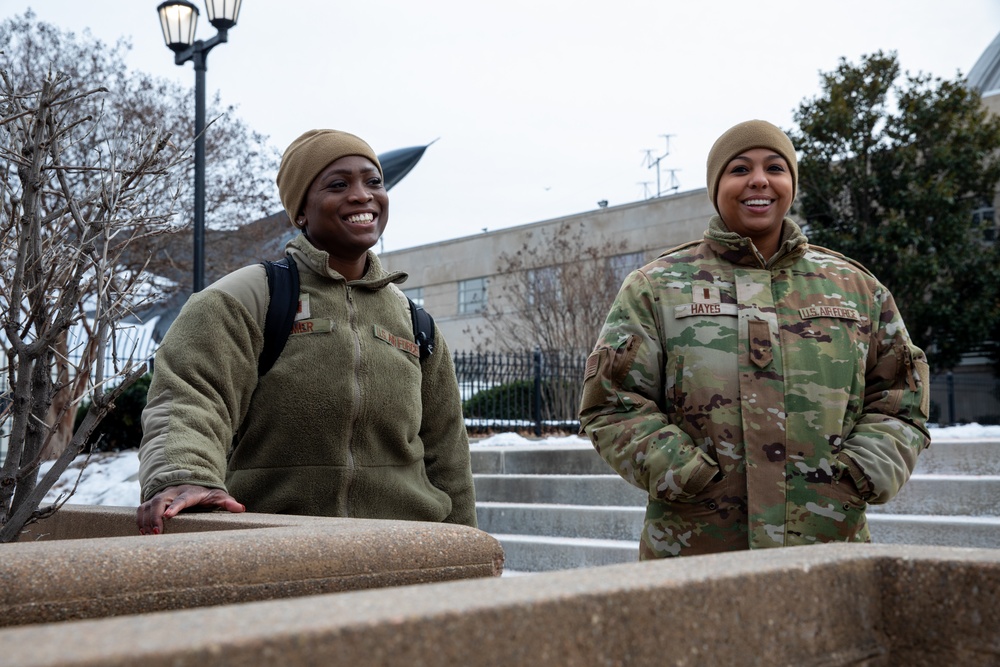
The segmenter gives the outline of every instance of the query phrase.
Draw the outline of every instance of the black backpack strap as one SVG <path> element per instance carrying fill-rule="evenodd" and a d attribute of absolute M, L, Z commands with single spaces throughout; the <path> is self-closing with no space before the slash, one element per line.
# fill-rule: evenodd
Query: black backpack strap
<path fill-rule="evenodd" d="M 269 298 L 264 330 L 264 346 L 258 361 L 258 379 L 266 374 L 271 368 L 282 352 L 292 329 L 299 302 L 299 278 L 297 266 L 292 258 L 287 255 L 284 259 L 277 261 L 266 261 L 262 262 L 267 274 Z"/>
<path fill-rule="evenodd" d="M 434 322 L 432 317 L 427 311 L 407 297 L 410 306 L 412 325 L 415 341 L 419 347 L 421 362 L 433 354 L 435 345 L 434 338 Z"/>

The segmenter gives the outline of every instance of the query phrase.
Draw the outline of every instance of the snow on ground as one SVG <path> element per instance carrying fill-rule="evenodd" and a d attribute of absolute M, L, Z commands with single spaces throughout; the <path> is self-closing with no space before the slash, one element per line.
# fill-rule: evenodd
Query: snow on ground
<path fill-rule="evenodd" d="M 478 446 L 503 446 L 526 445 L 536 445 L 540 444 L 549 445 L 573 445 L 590 443 L 590 441 L 575 435 L 567 436 L 554 436 L 542 438 L 528 438 L 516 433 L 501 433 L 483 438 L 473 438 L 472 443 Z"/>
<path fill-rule="evenodd" d="M 127 450 L 116 453 L 96 453 L 88 459 L 85 455 L 76 458 L 45 497 L 43 505 L 55 501 L 61 495 L 70 492 L 76 483 L 76 490 L 68 502 L 75 504 L 136 507 L 139 503 L 139 490 L 138 473 L 139 463 L 137 450 Z M 52 460 L 41 464 L 39 478 L 51 468 Z"/>
<path fill-rule="evenodd" d="M 934 441 L 952 440 L 971 440 L 991 438 L 1000 438 L 1000 425 L 963 424 L 949 427 L 929 427 L 932 440 L 932 445 Z"/>
<path fill-rule="evenodd" d="M 93 455 L 87 464 L 85 455 L 76 459 L 45 498 L 45 503 L 53 502 L 57 496 L 69 492 L 82 472 L 77 488 L 70 501 L 75 504 L 136 507 L 139 503 L 138 462 L 137 450 L 127 450 L 119 453 L 100 453 Z M 941 428 L 930 428 L 932 441 L 947 441 L 970 440 L 988 438 L 1000 440 L 1000 426 L 983 426 L 976 424 L 970 424 Z M 538 444 L 555 445 L 570 445 L 589 442 L 577 436 L 566 436 L 543 438 L 529 438 L 513 433 L 502 433 L 474 441 L 477 446 L 506 446 Z M 41 465 L 41 475 L 51 467 L 51 461 Z"/>

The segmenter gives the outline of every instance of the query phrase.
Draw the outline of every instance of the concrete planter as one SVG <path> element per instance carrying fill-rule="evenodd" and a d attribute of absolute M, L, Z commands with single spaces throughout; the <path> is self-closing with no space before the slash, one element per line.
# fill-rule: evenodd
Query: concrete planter
<path fill-rule="evenodd" d="M 28 527 L 17 543 L 0 545 L 0 625 L 7 626 L 123 615 L 477 577 L 499 577 L 504 566 L 501 544 L 486 533 L 468 527 L 445 524 L 223 512 L 184 514 L 169 521 L 164 536 L 138 536 L 134 508 L 67 505 L 50 517 Z"/>
<path fill-rule="evenodd" d="M 266 665 L 495 666 L 549 665 L 818 666 L 996 666 L 1000 641 L 1000 550 L 832 544 L 558 571 L 502 579 L 494 577 L 313 596 L 67 623 L 53 623 L 0 630 L 0 665 L 74 667 L 140 665 L 147 667 Z"/>

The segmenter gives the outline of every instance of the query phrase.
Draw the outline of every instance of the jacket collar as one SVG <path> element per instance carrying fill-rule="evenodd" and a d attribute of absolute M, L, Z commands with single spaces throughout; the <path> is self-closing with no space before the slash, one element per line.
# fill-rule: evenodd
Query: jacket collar
<path fill-rule="evenodd" d="M 778 250 L 770 260 L 765 262 L 751 240 L 729 230 L 719 215 L 715 215 L 711 219 L 704 235 L 705 240 L 711 245 L 720 256 L 735 264 L 760 268 L 779 268 L 793 262 L 803 255 L 808 246 L 808 241 L 801 229 L 791 218 L 785 217 L 783 221 L 781 241 Z"/>
<path fill-rule="evenodd" d="M 344 276 L 329 267 L 329 254 L 325 251 L 317 249 L 304 234 L 299 234 L 286 244 L 286 251 L 291 254 L 298 262 L 300 266 L 304 265 L 314 273 L 338 281 L 345 281 Z M 403 283 L 409 275 L 402 271 L 388 272 L 383 268 L 376 254 L 370 250 L 367 253 L 367 268 L 365 274 L 360 280 L 346 281 L 348 285 L 363 287 L 374 290 L 383 288 L 391 283 Z"/>

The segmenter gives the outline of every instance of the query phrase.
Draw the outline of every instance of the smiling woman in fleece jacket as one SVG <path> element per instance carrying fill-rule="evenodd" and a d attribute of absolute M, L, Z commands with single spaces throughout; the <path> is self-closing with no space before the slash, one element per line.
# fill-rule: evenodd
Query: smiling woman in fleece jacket
<path fill-rule="evenodd" d="M 350 134 L 333 130 L 312 130 L 297 138 L 284 153 L 277 180 L 281 201 L 294 225 L 303 231 L 286 246 L 300 274 L 299 309 L 291 335 L 272 369 L 257 380 L 269 294 L 264 266 L 255 264 L 229 274 L 189 299 L 157 351 L 153 379 L 142 419 L 144 434 L 139 454 L 142 501 L 136 515 L 140 534 L 161 534 L 164 520 L 192 507 L 258 512 L 450 522 L 476 526 L 475 503 L 468 444 L 455 373 L 446 343 L 436 332 L 436 351 L 421 363 L 413 335 L 409 304 L 396 284 L 405 281 L 406 273 L 385 271 L 371 249 L 378 241 L 388 221 L 388 199 L 378 158 L 366 142 Z"/>

